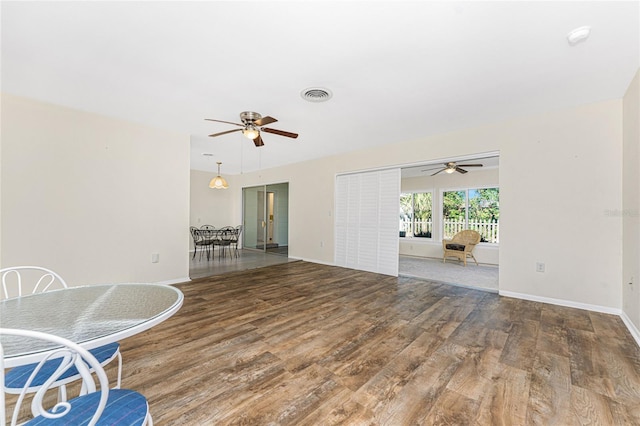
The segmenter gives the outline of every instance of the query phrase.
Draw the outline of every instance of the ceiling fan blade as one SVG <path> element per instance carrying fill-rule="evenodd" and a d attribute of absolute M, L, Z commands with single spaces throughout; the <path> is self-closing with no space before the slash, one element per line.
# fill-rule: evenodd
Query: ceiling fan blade
<path fill-rule="evenodd" d="M 234 130 L 230 130 L 213 134 L 209 135 L 209 137 L 213 137 L 220 136 L 226 134 L 241 131 L 244 129 L 232 129 Z"/>
<path fill-rule="evenodd" d="M 265 128 L 263 128 L 260 130 L 270 133 L 291 138 L 297 138 L 298 134 L 275 129 Z"/>
<path fill-rule="evenodd" d="M 258 126 L 264 126 L 278 121 L 278 120 L 272 117 L 268 116 L 266 116 L 254 121 L 254 124 Z"/>
<path fill-rule="evenodd" d="M 440 173 L 445 170 L 446 170 L 446 168 L 442 168 L 444 169 L 441 169 L 435 173 L 434 173 L 430 176 L 434 176 Z"/>
<path fill-rule="evenodd" d="M 213 119 L 206 119 L 204 120 L 210 121 L 223 123 L 235 125 L 239 126 L 244 127 L 244 124 L 242 124 L 231 122 L 221 120 Z"/>
<path fill-rule="evenodd" d="M 483 164 L 460 164 L 457 166 L 462 167 L 483 167 Z"/>
<path fill-rule="evenodd" d="M 457 167 L 454 169 L 458 172 L 463 174 L 468 173 L 468 171 L 460 168 L 461 167 Z"/>
<path fill-rule="evenodd" d="M 420 171 L 423 172 L 435 170 L 441 167 L 433 167 L 435 168 L 431 168 L 422 170 Z"/>
<path fill-rule="evenodd" d="M 256 147 L 259 147 L 264 145 L 263 141 L 260 135 L 257 136 L 257 137 L 253 139 L 253 141 Z"/>

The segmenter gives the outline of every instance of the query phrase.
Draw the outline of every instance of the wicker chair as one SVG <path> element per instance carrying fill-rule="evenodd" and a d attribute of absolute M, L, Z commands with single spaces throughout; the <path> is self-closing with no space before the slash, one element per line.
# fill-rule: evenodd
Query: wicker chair
<path fill-rule="evenodd" d="M 454 235 L 452 239 L 442 241 L 444 254 L 443 257 L 443 263 L 446 263 L 446 257 L 455 257 L 464 262 L 465 267 L 467 264 L 467 258 L 471 257 L 478 266 L 478 263 L 472 252 L 475 246 L 480 242 L 481 238 L 480 234 L 476 231 L 470 230 L 463 230 Z"/>

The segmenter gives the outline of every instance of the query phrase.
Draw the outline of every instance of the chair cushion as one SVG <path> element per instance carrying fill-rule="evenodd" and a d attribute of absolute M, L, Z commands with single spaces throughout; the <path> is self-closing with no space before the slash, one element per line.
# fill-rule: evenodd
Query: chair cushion
<path fill-rule="evenodd" d="M 102 414 L 97 423 L 97 426 L 125 425 L 129 426 L 142 425 L 148 413 L 148 405 L 145 397 L 135 391 L 123 389 L 110 389 L 107 404 Z M 69 401 L 71 408 L 69 412 L 64 416 L 58 419 L 49 419 L 39 416 L 24 424 L 28 425 L 54 425 L 67 426 L 71 425 L 78 426 L 87 425 L 95 412 L 99 403 L 101 392 L 94 392 L 89 394 L 75 398 Z"/>
<path fill-rule="evenodd" d="M 464 244 L 460 244 L 450 243 L 451 244 L 446 244 L 446 249 L 451 250 L 459 251 L 463 251 L 465 250 L 465 246 Z"/>
<path fill-rule="evenodd" d="M 35 363 L 13 368 L 6 373 L 5 380 L 5 388 L 20 390 L 24 387 L 28 379 L 38 364 Z M 31 383 L 29 387 L 37 387 L 42 386 L 45 382 L 55 371 L 59 366 L 61 362 L 61 358 L 57 358 L 46 361 Z M 119 350 L 119 342 L 114 342 L 88 351 L 102 364 L 113 358 Z M 58 380 L 63 380 L 79 374 L 75 366 L 73 366 L 64 372 Z"/>

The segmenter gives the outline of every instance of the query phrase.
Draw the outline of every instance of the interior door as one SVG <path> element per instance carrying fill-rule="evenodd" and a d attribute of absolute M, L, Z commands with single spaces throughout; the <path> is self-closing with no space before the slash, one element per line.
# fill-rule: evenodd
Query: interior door
<path fill-rule="evenodd" d="M 260 199 L 264 197 L 264 186 L 243 188 L 243 224 L 244 228 L 243 235 L 243 248 L 258 249 L 260 245 L 264 246 L 264 232 L 263 228 L 264 218 L 264 202 Z"/>

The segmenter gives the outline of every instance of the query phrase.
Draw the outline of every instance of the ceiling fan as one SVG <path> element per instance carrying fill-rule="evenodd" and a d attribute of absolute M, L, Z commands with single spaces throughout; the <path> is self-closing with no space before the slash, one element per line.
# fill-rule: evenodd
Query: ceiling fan
<path fill-rule="evenodd" d="M 436 175 L 444 171 L 445 172 L 450 174 L 456 171 L 463 174 L 469 172 L 461 167 L 483 167 L 483 164 L 462 164 L 458 165 L 457 163 L 453 162 L 448 162 L 443 164 L 445 167 L 439 170 L 431 175 L 432 176 Z M 435 168 L 422 170 L 422 172 L 433 170 L 435 169 Z"/>
<path fill-rule="evenodd" d="M 264 145 L 264 144 L 260 134 L 261 131 L 291 138 L 297 138 L 298 134 L 290 132 L 269 128 L 263 126 L 279 121 L 276 119 L 269 116 L 262 117 L 259 113 L 248 111 L 240 113 L 240 118 L 243 124 L 213 119 L 205 119 L 205 120 L 235 125 L 240 127 L 240 128 L 217 133 L 209 135 L 211 137 L 215 137 L 234 132 L 241 131 L 244 136 L 252 140 L 257 148 Z"/>

